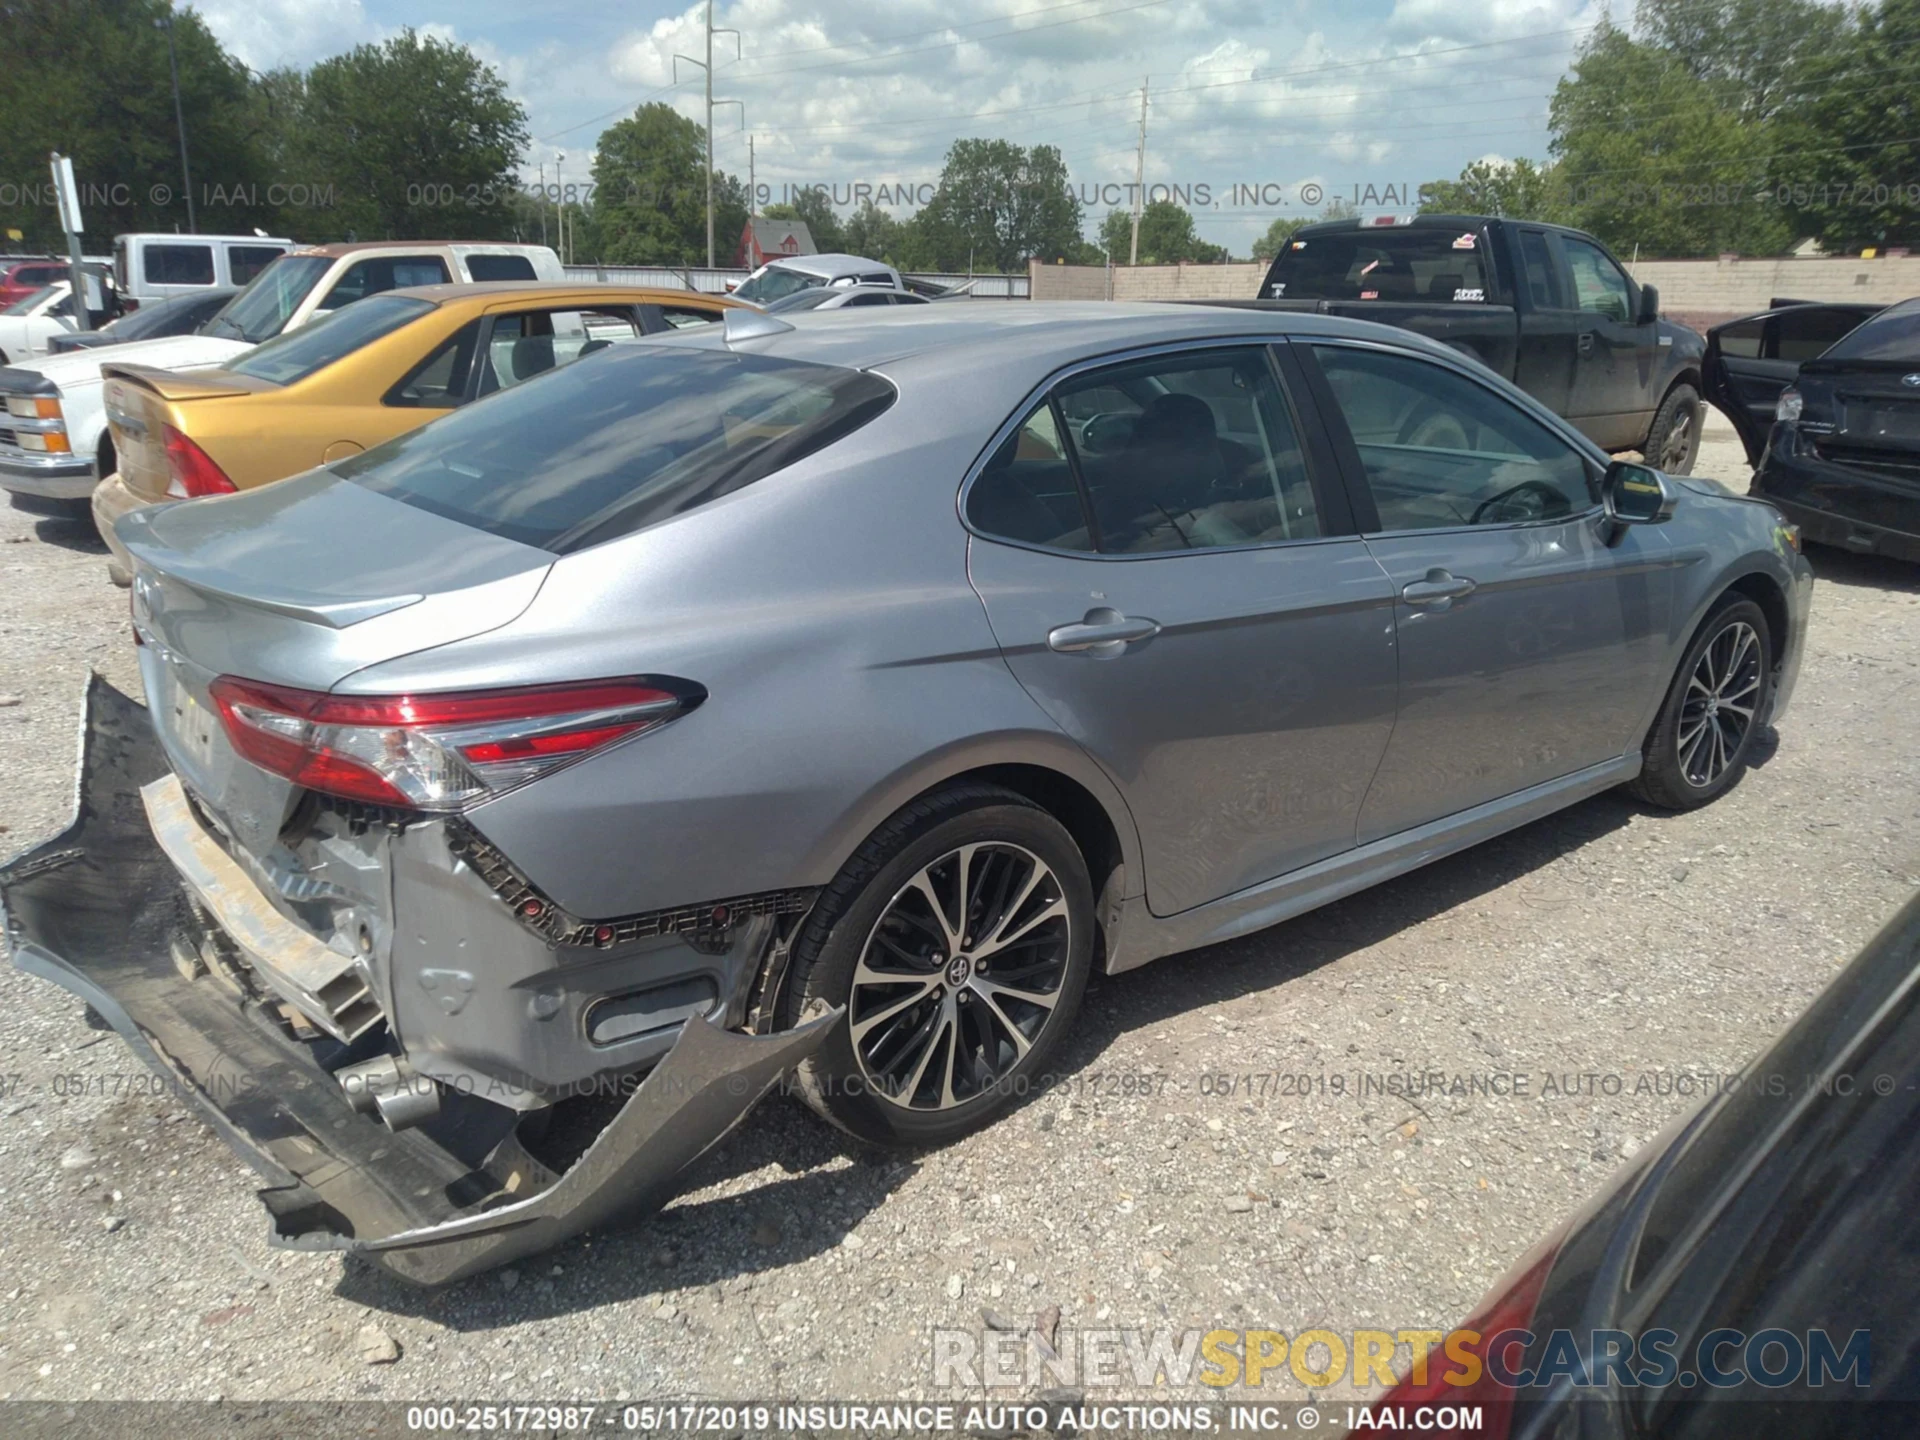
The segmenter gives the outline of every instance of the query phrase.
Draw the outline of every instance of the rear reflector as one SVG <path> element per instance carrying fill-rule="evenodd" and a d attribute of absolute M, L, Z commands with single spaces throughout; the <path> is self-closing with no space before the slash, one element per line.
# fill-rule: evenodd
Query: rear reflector
<path fill-rule="evenodd" d="M 204 450 L 172 425 L 163 425 L 165 451 L 171 479 L 167 492 L 179 498 L 195 498 L 236 492 L 237 487 Z"/>
<path fill-rule="evenodd" d="M 381 805 L 428 811 L 459 811 L 522 785 L 617 742 L 658 727 L 699 703 L 698 688 L 635 678 L 503 690 L 385 697 L 340 696 L 270 685 L 229 676 L 215 680 L 209 690 L 237 753 L 263 769 L 320 793 Z"/>

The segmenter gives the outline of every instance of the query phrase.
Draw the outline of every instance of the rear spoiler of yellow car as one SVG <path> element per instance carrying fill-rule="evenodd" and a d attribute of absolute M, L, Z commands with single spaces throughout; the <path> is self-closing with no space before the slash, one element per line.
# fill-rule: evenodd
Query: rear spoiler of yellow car
<path fill-rule="evenodd" d="M 220 370 L 182 372 L 129 363 L 108 363 L 101 366 L 102 377 L 109 379 L 118 379 L 136 384 L 169 402 L 248 394 L 273 387 L 269 384 Z"/>

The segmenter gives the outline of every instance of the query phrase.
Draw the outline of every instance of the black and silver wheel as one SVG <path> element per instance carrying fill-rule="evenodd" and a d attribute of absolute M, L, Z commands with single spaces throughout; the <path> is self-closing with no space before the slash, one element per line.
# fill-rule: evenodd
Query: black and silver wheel
<path fill-rule="evenodd" d="M 1643 458 L 1667 474 L 1682 476 L 1690 473 L 1698 454 L 1703 414 L 1701 397 L 1692 386 L 1679 385 L 1669 392 L 1651 424 Z"/>
<path fill-rule="evenodd" d="M 1633 787 L 1642 798 L 1667 808 L 1684 809 L 1706 803 L 1731 786 L 1745 767 L 1771 695 L 1772 669 L 1770 634 L 1763 611 L 1751 600 L 1730 596 L 1709 617 L 1687 651 L 1645 747 L 1643 772 Z"/>
<path fill-rule="evenodd" d="M 825 1005 L 846 1005 L 848 1019 L 801 1071 L 805 1092 L 817 1109 L 856 1135 L 882 1143 L 932 1144 L 952 1139 L 990 1120 L 1024 1094 L 1071 1021 L 1084 988 L 1092 954 L 1093 903 L 1084 860 L 1060 822 L 1014 793 L 969 785 L 918 800 L 890 820 L 851 861 L 820 901 L 796 950 L 789 1014 L 795 1020 Z"/>

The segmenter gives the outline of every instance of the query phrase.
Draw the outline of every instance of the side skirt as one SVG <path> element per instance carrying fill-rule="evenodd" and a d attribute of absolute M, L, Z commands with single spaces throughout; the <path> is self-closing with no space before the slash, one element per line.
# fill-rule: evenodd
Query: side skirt
<path fill-rule="evenodd" d="M 1143 896 L 1125 901 L 1125 917 L 1117 929 L 1119 943 L 1109 956 L 1108 973 L 1119 973 L 1167 956 L 1229 940 L 1264 929 L 1409 872 L 1634 779 L 1642 769 L 1642 757 L 1638 751 L 1365 845 L 1223 898 L 1164 918 L 1151 914 Z"/>

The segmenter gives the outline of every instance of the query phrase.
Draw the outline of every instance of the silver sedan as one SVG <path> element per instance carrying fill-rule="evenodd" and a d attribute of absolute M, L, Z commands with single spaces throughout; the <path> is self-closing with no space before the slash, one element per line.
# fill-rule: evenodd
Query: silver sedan
<path fill-rule="evenodd" d="M 96 689 L 81 813 L 69 832 L 0 873 L 24 965 L 86 995 L 140 1047 L 156 1047 L 265 1170 L 280 1239 L 363 1248 L 414 1279 L 445 1280 L 522 1254 L 665 1191 L 674 1173 L 788 1070 L 820 1112 L 867 1140 L 933 1144 L 990 1121 L 1048 1075 L 1093 969 L 1116 972 L 1276 923 L 1619 785 L 1661 809 L 1702 805 L 1732 786 L 1794 687 L 1812 582 L 1794 532 L 1770 506 L 1610 457 L 1476 362 L 1403 331 L 1332 318 L 1181 307 L 1032 305 L 729 314 L 725 326 L 610 349 L 353 458 L 261 490 L 125 518 L 148 709 Z M 569 1111 L 606 1123 L 585 1155 L 559 1141 Z M 214 1081 L 240 1072 L 266 1081 L 240 1095 Z"/>

